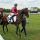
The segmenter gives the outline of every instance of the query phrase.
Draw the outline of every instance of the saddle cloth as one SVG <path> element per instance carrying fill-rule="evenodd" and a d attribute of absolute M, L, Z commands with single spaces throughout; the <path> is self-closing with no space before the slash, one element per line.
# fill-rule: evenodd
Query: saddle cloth
<path fill-rule="evenodd" d="M 15 22 L 16 22 L 16 16 L 13 17 L 13 21 L 12 18 L 10 21 L 11 16 L 10 14 L 7 18 L 8 22 L 12 22 L 10 23 Z"/>

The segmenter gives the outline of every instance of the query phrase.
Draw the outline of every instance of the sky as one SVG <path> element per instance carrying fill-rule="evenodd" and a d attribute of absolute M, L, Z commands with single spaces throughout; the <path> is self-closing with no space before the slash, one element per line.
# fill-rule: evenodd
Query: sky
<path fill-rule="evenodd" d="M 40 0 L 0 0 L 0 7 L 2 8 L 11 9 L 16 2 L 18 5 L 18 9 L 21 9 L 27 7 L 27 8 L 34 7 L 39 7 L 40 9 Z"/>

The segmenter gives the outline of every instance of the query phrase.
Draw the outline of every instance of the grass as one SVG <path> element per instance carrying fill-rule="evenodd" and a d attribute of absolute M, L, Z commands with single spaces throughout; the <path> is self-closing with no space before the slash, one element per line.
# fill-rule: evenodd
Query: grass
<path fill-rule="evenodd" d="M 22 37 L 21 39 L 18 37 L 16 37 L 15 30 L 16 32 L 16 28 L 15 25 L 11 25 L 11 24 L 8 25 L 8 29 L 9 31 L 5 33 L 7 34 L 4 34 L 2 30 L 2 26 L 0 24 L 0 33 L 3 37 L 5 40 L 36 40 L 40 40 L 40 15 L 30 15 L 28 19 L 29 23 L 27 24 L 26 24 L 27 36 L 28 37 L 25 37 L 23 32 L 22 35 L 21 33 Z M 21 25 L 20 26 L 21 28 Z"/>

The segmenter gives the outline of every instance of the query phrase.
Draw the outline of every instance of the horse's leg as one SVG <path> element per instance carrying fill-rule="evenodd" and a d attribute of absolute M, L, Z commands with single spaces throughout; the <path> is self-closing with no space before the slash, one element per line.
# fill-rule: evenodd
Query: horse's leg
<path fill-rule="evenodd" d="M 16 33 L 18 36 L 18 31 L 19 27 L 17 24 L 16 29 Z"/>
<path fill-rule="evenodd" d="M 23 27 L 21 31 L 22 33 L 23 29 L 26 36 L 26 31 L 25 27 L 26 25 L 26 21 L 23 21 L 22 23 L 22 27 Z"/>
<path fill-rule="evenodd" d="M 8 32 L 8 28 L 6 24 L 7 33 Z"/>
<path fill-rule="evenodd" d="M 21 32 L 19 27 L 19 35 L 21 39 Z"/>
<path fill-rule="evenodd" d="M 25 35 L 26 37 L 26 31 L 25 27 L 23 27 Z"/>
<path fill-rule="evenodd" d="M 19 34 L 20 38 L 21 36 L 19 25 L 16 25 L 16 32 L 17 36 L 19 32 Z"/>
<path fill-rule="evenodd" d="M 23 29 L 23 27 L 21 31 L 22 33 Z"/>
<path fill-rule="evenodd" d="M 5 34 L 4 28 L 4 24 L 3 27 L 3 31 Z"/>
<path fill-rule="evenodd" d="M 22 22 L 22 27 L 21 31 L 22 33 L 24 29 L 23 26 L 24 26 Z"/>

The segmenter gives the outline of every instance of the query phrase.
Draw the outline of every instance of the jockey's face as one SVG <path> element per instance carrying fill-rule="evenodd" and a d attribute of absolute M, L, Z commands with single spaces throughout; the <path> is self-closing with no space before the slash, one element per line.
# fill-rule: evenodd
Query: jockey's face
<path fill-rule="evenodd" d="M 17 5 L 14 7 L 17 8 Z"/>
<path fill-rule="evenodd" d="M 15 4 L 14 7 L 17 8 L 17 4 Z"/>

